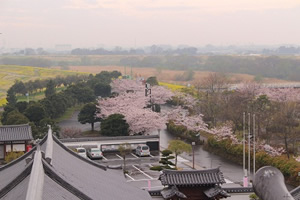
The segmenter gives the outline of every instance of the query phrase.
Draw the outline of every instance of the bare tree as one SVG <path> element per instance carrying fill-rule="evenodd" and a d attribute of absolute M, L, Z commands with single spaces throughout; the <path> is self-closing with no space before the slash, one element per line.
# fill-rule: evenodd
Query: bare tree
<path fill-rule="evenodd" d="M 123 171 L 125 175 L 126 172 L 126 155 L 130 153 L 131 153 L 132 149 L 131 150 L 131 145 L 128 143 L 122 143 L 124 144 L 120 144 L 118 149 L 123 159 Z"/>

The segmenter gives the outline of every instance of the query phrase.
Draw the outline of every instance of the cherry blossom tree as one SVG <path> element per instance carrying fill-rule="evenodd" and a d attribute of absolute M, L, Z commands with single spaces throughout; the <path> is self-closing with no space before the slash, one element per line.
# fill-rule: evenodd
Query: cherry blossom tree
<path fill-rule="evenodd" d="M 151 88 L 151 95 L 145 96 L 145 87 L 141 81 L 137 81 L 118 79 L 113 81 L 112 85 L 114 91 L 119 93 L 119 95 L 113 98 L 105 98 L 99 99 L 99 106 L 101 109 L 101 113 L 97 113 L 97 117 L 106 117 L 112 114 L 119 113 L 125 116 L 125 118 L 130 127 L 131 134 L 147 134 L 152 131 L 164 128 L 166 123 L 166 118 L 150 109 L 147 109 L 151 98 L 151 103 L 158 104 L 163 104 L 169 99 L 173 96 L 173 93 L 161 86 L 155 86 Z"/>

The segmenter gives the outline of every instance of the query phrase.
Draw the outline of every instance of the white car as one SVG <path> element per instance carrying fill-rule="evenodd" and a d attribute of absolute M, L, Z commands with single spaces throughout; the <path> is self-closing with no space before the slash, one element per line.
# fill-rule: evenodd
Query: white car
<path fill-rule="evenodd" d="M 148 145 L 138 145 L 135 152 L 136 154 L 137 155 L 141 157 L 142 156 L 150 156 L 150 149 Z"/>
<path fill-rule="evenodd" d="M 87 157 L 86 150 L 84 147 L 79 147 L 75 149 L 76 153 L 81 156 L 85 158 Z"/>
<path fill-rule="evenodd" d="M 99 148 L 90 148 L 92 149 L 88 149 L 87 154 L 87 156 L 91 159 L 102 159 L 103 157 L 103 155 Z"/>

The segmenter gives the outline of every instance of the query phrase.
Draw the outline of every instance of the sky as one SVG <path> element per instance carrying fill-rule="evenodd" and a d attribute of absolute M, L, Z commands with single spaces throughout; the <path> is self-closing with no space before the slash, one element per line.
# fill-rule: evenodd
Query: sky
<path fill-rule="evenodd" d="M 300 0 L 294 0 L 0 0 L 0 38 L 0 48 L 16 48 L 33 47 L 53 48 L 59 44 L 70 44 L 73 48 L 106 47 L 119 46 L 129 48 L 163 44 L 175 46 L 179 45 L 202 46 L 209 44 L 220 46 L 235 45 L 280 45 L 285 44 L 300 45 Z"/>

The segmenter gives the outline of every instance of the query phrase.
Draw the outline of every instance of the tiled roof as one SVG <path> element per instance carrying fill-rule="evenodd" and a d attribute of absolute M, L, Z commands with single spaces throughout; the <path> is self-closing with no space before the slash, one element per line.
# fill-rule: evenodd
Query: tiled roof
<path fill-rule="evenodd" d="M 31 128 L 28 124 L 25 124 L 21 125 L 12 125 L 0 126 L 0 141 L 18 141 L 31 140 L 33 139 L 32 134 Z"/>
<path fill-rule="evenodd" d="M 290 194 L 294 197 L 295 200 L 300 200 L 300 186 L 298 186 L 298 187 L 294 189 L 291 191 L 290 190 Z"/>
<path fill-rule="evenodd" d="M 164 199 L 169 199 L 174 197 L 178 197 L 183 199 L 187 198 L 186 195 L 179 191 L 176 186 L 171 186 L 171 187 L 164 189 L 161 191 L 161 195 L 162 195 Z"/>
<path fill-rule="evenodd" d="M 219 186 L 217 185 L 215 185 L 215 186 L 204 191 L 205 195 L 210 198 L 213 198 L 219 195 L 225 197 L 230 197 L 230 195 Z"/>
<path fill-rule="evenodd" d="M 200 170 L 185 170 L 181 171 L 171 170 L 163 170 L 161 175 L 160 175 L 159 179 L 163 185 L 186 185 L 184 186 L 193 185 L 204 185 L 221 184 L 225 183 L 224 176 L 223 178 L 223 173 L 218 169 L 220 168 L 214 168 L 216 169 Z"/>
<path fill-rule="evenodd" d="M 34 154 L 26 154 L 28 164 L 26 163 L 24 157 L 20 157 L 18 162 L 11 164 L 6 167 L 0 168 L 0 181 L 3 177 L 4 182 L 0 184 L 0 199 L 11 200 L 38 200 L 42 199 L 49 200 L 55 200 L 66 199 L 75 200 L 79 199 L 86 200 L 100 199 L 117 200 L 121 199 L 124 200 L 152 200 L 148 192 L 128 184 L 123 176 L 118 175 L 114 170 L 107 169 L 103 166 L 82 157 L 65 147 L 57 138 L 53 137 L 53 140 L 49 139 L 52 135 L 52 131 L 49 131 L 47 136 L 43 139 L 40 147 L 34 149 Z M 16 166 L 18 170 L 13 174 L 11 168 Z M 4 179 L 10 176 L 13 176 L 8 180 Z M 50 144 L 53 148 L 48 148 Z M 52 151 L 50 153 L 46 151 Z"/>

